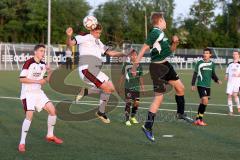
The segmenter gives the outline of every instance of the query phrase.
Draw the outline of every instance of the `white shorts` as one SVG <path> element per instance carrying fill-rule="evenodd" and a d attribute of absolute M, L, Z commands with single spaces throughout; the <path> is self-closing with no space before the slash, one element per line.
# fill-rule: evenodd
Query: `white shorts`
<path fill-rule="evenodd" d="M 95 75 L 88 70 L 88 66 L 86 65 L 81 65 L 83 66 L 79 66 L 79 69 L 78 67 L 80 77 L 85 83 L 98 88 L 105 82 L 109 81 L 109 77 L 104 73 L 100 71 Z"/>
<path fill-rule="evenodd" d="M 232 83 L 228 82 L 227 84 L 227 88 L 226 93 L 232 95 L 234 93 L 238 93 L 239 91 L 240 86 L 239 83 L 234 83 L 230 82 Z"/>
<path fill-rule="evenodd" d="M 46 95 L 41 89 L 40 91 L 38 91 L 30 92 L 26 93 L 26 98 L 21 100 L 23 101 L 22 102 L 25 112 L 28 111 L 35 111 L 35 110 L 39 112 L 43 109 L 47 102 L 48 103 L 50 101 Z"/>

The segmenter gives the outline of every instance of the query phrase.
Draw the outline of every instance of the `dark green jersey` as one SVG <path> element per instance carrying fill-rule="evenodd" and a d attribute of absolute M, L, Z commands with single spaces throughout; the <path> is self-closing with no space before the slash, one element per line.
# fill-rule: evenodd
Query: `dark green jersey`
<path fill-rule="evenodd" d="M 209 88 L 211 87 L 211 80 L 213 76 L 214 74 L 215 76 L 215 66 L 214 62 L 211 61 L 207 62 L 203 61 L 205 60 L 201 60 L 198 62 L 197 63 L 195 67 L 195 71 L 197 74 L 197 86 L 199 86 Z"/>
<path fill-rule="evenodd" d="M 151 56 L 151 60 L 152 62 L 157 61 L 161 61 L 165 59 L 171 55 L 172 53 L 171 49 L 170 48 L 170 43 L 167 37 L 166 37 L 164 32 L 160 29 L 156 27 L 154 27 L 150 32 L 145 42 L 149 47 L 150 45 L 151 53 L 150 51 Z"/>
<path fill-rule="evenodd" d="M 131 72 L 131 69 L 133 65 L 132 63 L 124 63 L 123 67 L 122 68 L 122 74 L 125 75 L 125 88 L 128 89 L 132 90 L 133 91 L 140 91 L 140 78 L 143 74 L 143 70 L 141 65 L 139 63 L 139 67 L 138 65 L 136 72 L 137 70 L 137 75 L 134 77 Z"/>

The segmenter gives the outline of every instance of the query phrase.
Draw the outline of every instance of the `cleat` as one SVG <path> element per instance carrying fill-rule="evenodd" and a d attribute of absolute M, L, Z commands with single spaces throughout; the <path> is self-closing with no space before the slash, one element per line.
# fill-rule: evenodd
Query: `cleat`
<path fill-rule="evenodd" d="M 207 126 L 209 125 L 202 120 L 199 119 L 195 121 L 194 124 L 200 126 Z"/>
<path fill-rule="evenodd" d="M 62 144 L 63 142 L 63 140 L 55 136 L 51 136 L 53 137 L 46 137 L 46 140 L 49 142 L 53 142 L 57 144 Z"/>
<path fill-rule="evenodd" d="M 76 103 L 80 101 L 85 95 L 85 88 L 81 88 L 80 92 L 78 94 L 75 99 Z"/>
<path fill-rule="evenodd" d="M 187 116 L 184 112 L 184 114 L 178 113 L 176 114 L 176 118 L 180 120 L 184 120 L 189 123 L 194 123 L 194 120 L 192 118 L 188 117 Z"/>
<path fill-rule="evenodd" d="M 125 122 L 125 125 L 129 127 L 130 125 L 131 127 L 131 122 L 129 120 Z"/>
<path fill-rule="evenodd" d="M 138 124 L 139 123 L 135 117 L 131 117 L 130 121 L 134 124 Z"/>
<path fill-rule="evenodd" d="M 233 116 L 235 114 L 233 112 L 229 112 L 229 116 Z"/>
<path fill-rule="evenodd" d="M 102 113 L 98 111 L 97 113 L 96 111 L 96 116 L 103 122 L 108 124 L 109 122 L 110 124 L 110 119 L 107 117 L 105 113 Z"/>
<path fill-rule="evenodd" d="M 149 140 L 152 142 L 156 141 L 155 140 L 155 139 L 151 130 L 146 129 L 144 125 L 142 126 L 142 130 L 148 139 Z"/>
<path fill-rule="evenodd" d="M 184 119 L 186 116 L 186 114 L 177 113 L 176 116 L 177 119 Z"/>
<path fill-rule="evenodd" d="M 22 153 L 26 151 L 25 148 L 25 144 L 19 144 L 18 149 L 18 151 Z"/>

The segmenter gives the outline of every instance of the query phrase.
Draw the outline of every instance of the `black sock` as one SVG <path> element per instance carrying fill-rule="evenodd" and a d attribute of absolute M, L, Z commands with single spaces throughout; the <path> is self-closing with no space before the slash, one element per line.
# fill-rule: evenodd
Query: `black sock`
<path fill-rule="evenodd" d="M 177 104 L 177 113 L 184 114 L 185 106 L 185 101 L 184 96 L 181 96 L 175 95 L 175 99 Z"/>
<path fill-rule="evenodd" d="M 88 95 L 88 89 L 86 87 L 84 90 L 84 96 Z"/>
<path fill-rule="evenodd" d="M 203 118 L 204 113 L 206 109 L 207 105 L 205 105 L 201 103 L 199 104 L 198 113 L 198 117 L 197 115 L 198 119 L 202 120 Z"/>
<path fill-rule="evenodd" d="M 127 102 L 125 108 L 125 113 L 126 121 L 130 120 L 129 119 L 130 113 L 131 102 Z"/>
<path fill-rule="evenodd" d="M 152 127 L 154 122 L 154 118 L 156 115 L 156 114 L 149 111 L 148 114 L 147 119 L 145 123 L 145 128 L 149 130 L 152 130 Z"/>
<path fill-rule="evenodd" d="M 138 107 L 134 106 L 132 108 L 131 117 L 135 117 L 136 113 L 137 113 Z"/>

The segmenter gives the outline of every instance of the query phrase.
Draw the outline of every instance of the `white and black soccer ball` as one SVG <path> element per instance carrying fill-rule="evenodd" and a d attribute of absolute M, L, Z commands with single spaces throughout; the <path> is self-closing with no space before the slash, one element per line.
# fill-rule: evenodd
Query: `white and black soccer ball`
<path fill-rule="evenodd" d="M 86 16 L 83 20 L 83 23 L 84 27 L 88 30 L 92 30 L 96 28 L 98 23 L 97 18 L 93 16 L 89 15 L 90 16 Z"/>

